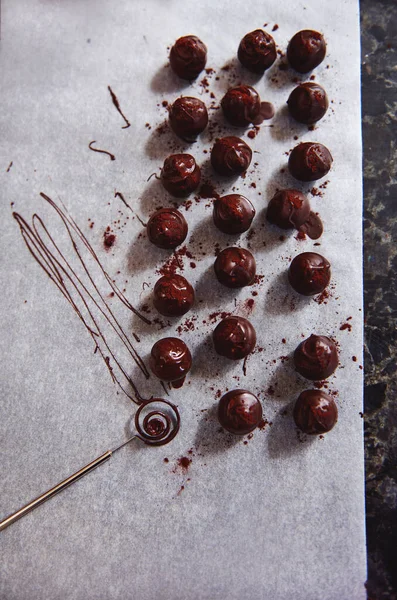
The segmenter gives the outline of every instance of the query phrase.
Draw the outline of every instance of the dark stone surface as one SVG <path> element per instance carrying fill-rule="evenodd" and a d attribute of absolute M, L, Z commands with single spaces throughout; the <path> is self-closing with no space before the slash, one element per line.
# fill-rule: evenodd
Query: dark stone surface
<path fill-rule="evenodd" d="M 364 221 L 365 339 L 365 416 L 366 495 L 368 561 L 368 597 L 372 600 L 395 600 L 397 596 L 397 383 L 396 379 L 397 305 L 397 180 L 397 0 L 361 0 L 363 141 L 364 145 Z"/>

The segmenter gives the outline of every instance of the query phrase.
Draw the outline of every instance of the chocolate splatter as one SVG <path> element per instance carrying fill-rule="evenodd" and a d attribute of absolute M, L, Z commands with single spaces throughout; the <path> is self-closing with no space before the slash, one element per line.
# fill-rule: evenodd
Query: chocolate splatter
<path fill-rule="evenodd" d="M 119 102 L 116 96 L 110 86 L 108 86 L 108 89 L 110 93 L 113 103 L 119 113 L 122 117 L 126 124 L 126 125 L 121 128 L 125 129 L 130 127 L 130 123 L 123 113 L 120 107 Z"/>
<path fill-rule="evenodd" d="M 114 295 L 124 306 L 147 324 L 152 323 L 133 307 L 104 269 L 95 251 L 65 207 L 61 208 L 44 193 L 40 193 L 41 197 L 54 209 L 61 220 L 71 244 L 71 251 L 83 268 L 84 278 L 79 276 L 53 238 L 44 222 L 38 214 L 34 213 L 31 220 L 31 225 L 19 214 L 14 211 L 13 216 L 18 223 L 22 237 L 30 253 L 70 304 L 92 338 L 95 345 L 95 352 L 99 352 L 113 380 L 128 398 L 138 404 L 142 403 L 143 399 L 129 374 L 130 366 L 129 359 L 127 367 L 123 366 L 99 325 L 99 318 L 103 318 L 108 326 L 118 336 L 118 344 L 121 344 L 146 378 L 150 376 L 145 364 L 115 316 L 106 299 L 107 294 L 102 294 L 93 278 L 89 263 L 83 257 L 84 250 L 98 267 Z M 126 390 L 132 388 L 132 393 Z"/>
<path fill-rule="evenodd" d="M 92 144 L 96 143 L 95 139 L 94 141 L 90 142 L 88 146 L 92 151 L 105 154 L 109 156 L 111 160 L 112 161 L 116 160 L 114 155 L 109 152 L 105 150 L 97 149 L 92 147 Z"/>
<path fill-rule="evenodd" d="M 128 204 L 123 195 L 121 192 L 116 191 L 114 195 L 115 199 L 117 197 L 119 197 L 124 204 L 136 217 L 142 225 L 144 227 L 148 226 L 147 225 L 140 217 L 139 215 L 135 213 L 129 204 Z"/>
<path fill-rule="evenodd" d="M 13 164 L 13 161 L 11 161 L 7 169 L 6 170 L 7 174 L 9 172 Z"/>

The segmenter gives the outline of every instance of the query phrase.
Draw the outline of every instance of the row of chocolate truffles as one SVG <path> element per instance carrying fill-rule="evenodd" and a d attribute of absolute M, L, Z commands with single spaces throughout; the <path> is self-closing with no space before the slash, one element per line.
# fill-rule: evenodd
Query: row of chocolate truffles
<path fill-rule="evenodd" d="M 336 370 L 339 361 L 336 343 L 326 336 L 312 335 L 299 344 L 294 353 L 294 363 L 296 371 L 305 378 L 314 381 L 327 378 Z M 180 338 L 169 337 L 158 340 L 152 347 L 149 364 L 152 371 L 160 380 L 168 382 L 175 388 L 181 387 L 192 366 L 192 355 L 187 345 Z M 229 432 L 238 435 L 244 435 L 253 431 L 262 421 L 262 407 L 257 397 L 249 391 L 238 389 L 226 393 L 220 400 L 218 407 L 218 418 L 221 425 Z M 295 422 L 299 429 L 308 434 L 322 434 L 330 431 L 337 421 L 338 412 L 335 402 L 331 396 L 317 389 L 310 389 L 301 393 L 294 406 L 293 415 Z M 218 324 L 213 333 L 214 347 L 217 353 L 233 360 L 244 358 L 253 350 L 256 342 L 256 334 L 251 322 L 241 317 L 227 317 Z"/>
<path fill-rule="evenodd" d="M 165 159 L 160 175 L 160 180 L 164 188 L 173 196 L 179 198 L 186 198 L 199 187 L 201 180 L 201 170 L 194 157 L 187 153 L 178 153 L 169 156 Z M 290 174 L 299 181 L 306 182 L 316 181 L 327 175 L 331 168 L 333 160 L 331 153 L 323 144 L 316 142 L 302 142 L 294 147 L 289 156 L 288 167 Z M 252 150 L 244 140 L 235 136 L 226 136 L 217 140 L 211 150 L 211 166 L 217 174 L 228 177 L 235 177 L 243 175 L 250 166 L 252 158 Z"/>
<path fill-rule="evenodd" d="M 178 77 L 191 81 L 196 79 L 207 65 L 207 47 L 196 35 L 186 35 L 176 40 L 170 51 L 169 59 L 171 68 Z M 241 40 L 237 52 L 237 57 L 240 63 L 248 70 L 257 74 L 262 74 L 273 65 L 277 57 L 277 50 L 275 42 L 272 36 L 262 29 L 257 29 L 246 34 Z M 326 43 L 322 34 L 313 30 L 301 30 L 292 37 L 287 48 L 287 59 L 290 66 L 299 73 L 305 74 L 313 70 L 324 60 L 326 53 Z"/>
<path fill-rule="evenodd" d="M 258 93 L 252 86 L 240 85 L 229 89 L 222 99 L 221 104 L 223 115 L 230 124 L 236 127 L 245 128 L 251 125 L 259 126 L 264 120 L 272 119 L 276 111 L 270 102 L 262 102 Z M 171 128 L 177 136 L 188 142 L 194 142 L 201 133 L 206 129 L 209 120 L 208 113 L 205 103 L 200 99 L 189 96 L 181 96 L 169 108 L 169 123 Z M 323 87 L 316 83 L 308 82 L 296 87 L 291 93 L 287 102 L 290 115 L 298 122 L 303 124 L 312 125 L 322 119 L 326 113 L 329 105 L 327 94 Z"/>
<path fill-rule="evenodd" d="M 331 275 L 331 267 L 329 261 L 320 254 L 312 252 L 306 252 L 297 255 L 291 262 L 288 271 L 288 279 L 291 286 L 296 292 L 304 296 L 314 296 L 322 293 L 330 283 Z M 163 275 L 155 284 L 153 291 L 153 304 L 160 314 L 167 317 L 179 317 L 184 315 L 193 307 L 195 300 L 194 288 L 184 276 L 177 274 Z M 226 287 L 236 289 L 254 284 L 256 273 L 256 260 L 249 250 L 236 247 L 227 247 L 219 253 L 214 263 L 214 272 L 218 281 Z"/>
<path fill-rule="evenodd" d="M 284 230 L 295 229 L 309 235 L 313 239 L 318 239 L 324 230 L 319 214 L 312 212 L 309 200 L 303 193 L 296 189 L 285 189 L 278 191 L 270 201 L 267 210 L 266 217 L 269 222 Z M 238 194 L 230 194 L 214 200 L 213 209 L 213 223 L 223 233 L 230 235 L 236 235 L 241 234 L 249 230 L 256 213 L 254 206 L 246 197 Z M 152 244 L 161 249 L 175 249 L 185 241 L 188 233 L 188 224 L 181 212 L 173 207 L 159 209 L 150 216 L 146 229 L 148 238 Z"/>

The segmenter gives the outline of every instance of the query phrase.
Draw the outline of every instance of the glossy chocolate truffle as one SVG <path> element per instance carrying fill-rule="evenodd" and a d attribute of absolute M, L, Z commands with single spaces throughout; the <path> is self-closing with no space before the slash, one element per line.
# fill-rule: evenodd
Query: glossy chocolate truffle
<path fill-rule="evenodd" d="M 275 42 L 272 36 L 260 29 L 257 29 L 245 35 L 241 41 L 238 50 L 238 59 L 243 66 L 252 72 L 262 74 L 275 62 L 277 55 Z"/>
<path fill-rule="evenodd" d="M 294 290 L 302 295 L 309 296 L 321 293 L 326 288 L 330 281 L 331 272 L 328 260 L 321 255 L 313 252 L 306 252 L 298 255 L 291 262 L 288 273 L 288 278 L 291 285 Z"/>
<path fill-rule="evenodd" d="M 192 364 L 192 358 L 189 349 L 185 343 L 178 338 L 170 337 L 166 337 L 156 342 L 152 347 L 149 361 L 150 367 L 155 376 L 164 381 L 179 383 L 173 387 L 180 387 Z"/>
<path fill-rule="evenodd" d="M 337 421 L 338 415 L 338 411 L 335 402 L 331 396 L 317 389 L 302 391 L 296 402 L 293 413 L 294 420 L 298 428 L 305 433 L 310 435 L 321 434 L 328 432 L 333 428 Z"/>
<path fill-rule="evenodd" d="M 301 181 L 307 182 L 319 179 L 327 175 L 331 167 L 333 160 L 329 150 L 323 145 L 319 143 L 305 142 L 297 145 L 292 151 L 289 158 L 288 165 L 289 170 L 292 176 Z"/>
<path fill-rule="evenodd" d="M 237 127 L 246 127 L 252 123 L 256 124 L 257 120 L 262 121 L 260 117 L 261 103 L 259 95 L 253 87 L 245 85 L 241 85 L 236 87 L 230 88 L 222 99 L 221 104 L 225 118 L 233 125 Z"/>
<path fill-rule="evenodd" d="M 172 105 L 169 112 L 169 119 L 170 125 L 175 134 L 181 138 L 190 142 L 195 141 L 198 135 L 204 131 L 208 123 L 208 113 L 205 104 L 199 99 L 192 97 L 180 97 Z"/>
<path fill-rule="evenodd" d="M 256 333 L 252 324 L 245 318 L 237 316 L 229 316 L 224 319 L 218 324 L 213 333 L 213 340 L 215 349 L 218 354 L 232 360 L 239 360 L 245 357 L 253 351 L 256 343 Z"/>
<path fill-rule="evenodd" d="M 217 257 L 214 264 L 214 268 L 216 276 L 219 282 L 230 288 L 241 288 L 252 284 L 256 274 L 256 264 L 255 259 L 251 252 L 245 249 L 236 247 L 228 247 L 221 251 Z"/>
<path fill-rule="evenodd" d="M 170 53 L 170 64 L 173 71 L 180 77 L 184 79 L 191 80 L 195 79 L 205 67 L 207 58 L 207 49 L 204 43 L 197 37 L 193 35 L 188 35 L 178 39 L 172 47 Z"/>
<path fill-rule="evenodd" d="M 233 136 L 228 136 L 217 140 L 214 145 L 211 152 L 211 162 L 212 166 L 217 173 L 221 175 L 232 176 L 240 175 L 246 171 L 251 162 L 252 156 L 252 152 L 249 146 L 244 141 L 237 137 Z"/>
<path fill-rule="evenodd" d="M 338 365 L 338 353 L 336 345 L 331 339 L 325 336 L 312 335 L 300 343 L 294 353 L 294 359 L 295 369 L 304 377 L 311 380 L 319 381 L 328 378 L 336 369 Z"/>
<path fill-rule="evenodd" d="M 160 278 L 156 283 L 154 289 L 154 305 L 160 314 L 170 317 L 177 316 L 181 316 L 188 312 L 193 305 L 195 296 L 193 288 L 189 282 L 182 275 L 167 275 Z"/>
<path fill-rule="evenodd" d="M 245 435 L 253 431 L 259 424 L 262 418 L 262 407 L 257 397 L 247 390 L 237 389 L 226 393 L 220 400 L 218 407 L 218 419 L 221 426 L 232 434 L 241 435 Z"/>
<path fill-rule="evenodd" d="M 239 234 L 247 231 L 250 227 L 255 214 L 255 208 L 249 200 L 243 196 L 238 194 L 231 194 L 218 198 L 214 201 L 213 216 L 214 223 L 217 228 L 224 233 L 229 234 Z"/>
<path fill-rule="evenodd" d="M 320 85 L 310 82 L 301 84 L 292 91 L 287 102 L 289 111 L 292 117 L 298 122 L 311 125 L 323 118 L 326 113 L 329 104 L 327 95 L 324 89 Z"/>
<path fill-rule="evenodd" d="M 196 163 L 194 157 L 189 154 L 174 154 L 166 158 L 161 173 L 161 181 L 165 189 L 174 196 L 180 198 L 188 196 L 191 193 L 200 185 L 201 175 L 200 169 Z"/>
<path fill-rule="evenodd" d="M 300 73 L 306 73 L 317 67 L 324 59 L 326 52 L 326 44 L 323 36 L 318 32 L 311 30 L 305 30 L 297 32 L 290 41 L 287 50 L 287 56 L 290 66 Z"/>
<path fill-rule="evenodd" d="M 300 191 L 296 189 L 285 189 L 277 192 L 274 197 L 270 200 L 267 210 L 266 217 L 269 222 L 283 229 L 290 229 L 294 228 L 299 229 L 308 219 L 310 212 L 310 203 L 306 196 Z"/>
<path fill-rule="evenodd" d="M 171 249 L 175 248 L 185 240 L 188 232 L 188 225 L 183 215 L 177 210 L 173 208 L 163 208 L 156 211 L 150 218 L 147 224 L 147 232 L 149 240 L 156 246 L 163 249 Z"/>

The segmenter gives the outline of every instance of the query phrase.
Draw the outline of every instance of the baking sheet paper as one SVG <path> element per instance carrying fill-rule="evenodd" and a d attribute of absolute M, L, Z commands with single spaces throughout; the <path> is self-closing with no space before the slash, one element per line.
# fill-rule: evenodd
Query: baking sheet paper
<path fill-rule="evenodd" d="M 224 132 L 241 134 L 256 153 L 247 177 L 232 182 L 211 178 L 220 194 L 232 189 L 249 197 L 257 209 L 253 235 L 241 235 L 236 243 L 253 248 L 261 280 L 258 285 L 235 292 L 219 286 L 212 275 L 215 245 L 236 244 L 212 226 L 212 199 L 181 205 L 190 227 L 183 273 L 195 285 L 197 298 L 191 331 L 184 317 L 160 330 L 161 324 L 145 325 L 115 299 L 113 310 L 145 360 L 153 342 L 163 335 L 181 335 L 193 352 L 194 366 L 183 389 L 171 391 L 169 398 L 180 407 L 182 431 L 168 447 L 150 448 L 137 444 L 124 448 L 105 465 L 0 534 L 0 597 L 6 600 L 131 598 L 164 600 L 235 599 L 357 600 L 365 597 L 362 401 L 361 159 L 358 4 L 353 0 L 214 2 L 73 0 L 3 0 L 1 52 L 1 190 L 3 214 L 1 241 L 1 333 L 0 506 L 2 518 L 128 435 L 129 421 L 137 408 L 114 385 L 89 335 L 64 298 L 29 254 L 12 214 L 13 209 L 28 219 L 37 211 L 62 247 L 71 252 L 61 221 L 39 195 L 40 191 L 65 205 L 95 249 L 103 265 L 134 306 L 151 305 L 150 292 L 169 253 L 150 247 L 136 214 L 146 220 L 155 207 L 173 203 L 153 177 L 169 152 L 188 149 L 168 131 L 157 131 L 168 114 L 161 101 L 171 102 L 181 94 L 196 95 L 216 107 L 228 86 L 241 81 L 255 86 L 263 99 L 274 103 L 278 112 L 272 122 L 265 122 L 253 141 L 241 130 L 224 127 Z M 288 119 L 284 108 L 296 74 L 274 67 L 260 80 L 240 69 L 234 60 L 240 37 L 265 23 L 283 52 L 294 32 L 308 27 L 325 32 L 328 55 L 314 76 L 327 89 L 331 102 L 327 115 L 312 132 Z M 322 142 L 332 151 L 334 165 L 321 196 L 310 196 L 313 209 L 321 214 L 326 228 L 318 246 L 291 233 L 281 242 L 281 231 L 266 224 L 263 212 L 275 188 L 295 184 L 285 170 L 288 151 L 296 144 L 295 138 Z M 298 436 L 291 417 L 291 402 L 310 384 L 294 373 L 290 356 L 299 342 L 313 332 L 334 336 L 340 344 L 341 365 L 329 382 L 329 390 L 338 392 L 339 424 L 323 439 Z M 244 441 L 220 432 L 214 414 L 218 391 L 244 387 L 259 395 L 269 425 Z M 257 329 L 259 350 L 248 359 L 244 376 L 241 361 L 235 364 L 215 355 L 209 338 L 221 310 L 247 316 Z M 312 249 L 320 251 L 333 265 L 330 296 L 323 304 L 296 296 L 287 285 L 286 270 L 293 255 Z M 198 35 L 208 46 L 208 82 L 189 84 L 176 79 L 166 66 L 168 49 L 177 37 L 190 33 Z M 207 133 L 190 149 L 209 178 L 208 152 L 213 142 Z M 128 366 L 145 394 L 164 395 L 161 385 L 151 377 L 146 383 L 132 363 Z M 109 225 L 117 236 L 110 252 L 103 248 L 103 233 Z M 110 85 L 131 125 L 128 129 L 111 101 Z M 93 140 L 117 159 L 90 151 L 87 144 Z M 177 465 L 183 455 L 193 460 L 186 472 Z M 134 213 L 113 195 L 121 191 Z M 219 110 L 210 110 L 211 120 L 223 122 Z M 112 291 L 100 280 L 104 295 Z"/>

